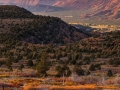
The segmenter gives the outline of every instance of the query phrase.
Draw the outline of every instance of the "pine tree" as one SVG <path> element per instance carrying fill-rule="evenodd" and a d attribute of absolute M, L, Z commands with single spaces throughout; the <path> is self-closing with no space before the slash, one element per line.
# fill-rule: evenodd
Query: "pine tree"
<path fill-rule="evenodd" d="M 47 61 L 47 56 L 46 52 L 43 52 L 40 59 L 40 62 L 37 64 L 36 69 L 39 76 L 46 77 L 47 75 L 47 70 L 49 70 L 49 61 Z"/>
<path fill-rule="evenodd" d="M 62 66 L 57 66 L 56 69 L 56 71 L 58 71 L 57 75 L 55 76 L 59 77 L 63 76 L 63 73 L 65 77 L 69 77 L 71 74 L 70 68 L 68 66 L 64 65 L 61 67 Z"/>
<path fill-rule="evenodd" d="M 21 72 L 24 67 L 24 65 L 22 63 L 19 68 L 19 69 Z"/>
<path fill-rule="evenodd" d="M 112 77 L 113 75 L 112 70 L 108 70 L 107 75 L 107 76 Z"/>
<path fill-rule="evenodd" d="M 96 65 L 92 64 L 91 65 L 89 68 L 90 71 L 95 71 L 95 66 Z"/>
<path fill-rule="evenodd" d="M 31 67 L 32 66 L 34 65 L 32 60 L 28 60 L 27 65 Z"/>
<path fill-rule="evenodd" d="M 85 71 L 79 66 L 77 64 L 75 67 L 74 65 L 73 71 L 79 76 L 85 75 Z"/>

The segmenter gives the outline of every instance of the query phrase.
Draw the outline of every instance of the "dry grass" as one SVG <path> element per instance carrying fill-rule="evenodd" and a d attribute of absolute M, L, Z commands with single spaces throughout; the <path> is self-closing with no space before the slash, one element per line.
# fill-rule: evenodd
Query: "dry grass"
<path fill-rule="evenodd" d="M 54 85 L 50 87 L 48 86 L 44 87 L 47 88 L 49 90 L 91 90 L 104 89 L 119 89 L 117 87 L 113 86 L 103 86 L 89 85 L 84 85 L 70 86 L 60 86 Z M 43 88 L 43 86 L 38 86 L 28 85 L 24 87 L 24 90 L 28 90 L 32 89 L 37 90 Z"/>
<path fill-rule="evenodd" d="M 4 89 L 5 90 L 17 90 L 13 88 L 11 88 L 7 87 L 9 88 L 4 88 Z M 19 90 L 23 90 L 23 88 L 19 88 Z M 0 86 L 0 90 L 3 90 L 3 87 L 2 89 Z"/>

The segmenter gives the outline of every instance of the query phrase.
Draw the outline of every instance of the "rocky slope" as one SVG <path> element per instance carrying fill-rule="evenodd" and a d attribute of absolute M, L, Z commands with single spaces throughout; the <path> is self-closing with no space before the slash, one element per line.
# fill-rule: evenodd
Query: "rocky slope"
<path fill-rule="evenodd" d="M 97 11 L 91 16 L 100 16 L 100 15 L 104 16 L 108 19 L 116 19 L 120 18 L 120 0 L 98 0 L 100 1 L 96 0 L 83 0 L 85 1 L 81 0 L 73 0 L 75 1 L 67 0 L 70 1 L 63 4 L 62 2 L 61 6 L 60 4 L 55 4 L 57 7 L 59 5 L 60 6 L 68 8 L 77 9 L 85 9 L 92 8 L 90 9 Z"/>
<path fill-rule="evenodd" d="M 88 9 L 95 10 L 95 13 L 92 15 L 90 16 L 101 16 L 101 15 L 106 17 L 108 19 L 116 19 L 120 18 L 120 0 L 83 0 L 85 1 L 81 0 L 69 0 L 65 1 L 59 1 L 53 5 L 56 6 L 65 7 L 71 9 Z"/>

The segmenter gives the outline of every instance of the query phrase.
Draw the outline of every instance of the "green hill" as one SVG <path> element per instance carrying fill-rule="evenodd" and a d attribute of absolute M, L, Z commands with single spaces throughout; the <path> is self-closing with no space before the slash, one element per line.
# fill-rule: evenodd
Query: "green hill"
<path fill-rule="evenodd" d="M 31 60 L 35 60 L 35 68 L 38 62 L 39 64 L 39 59 L 40 59 L 42 55 L 41 55 L 43 51 L 50 52 L 52 51 L 50 49 L 45 47 L 53 47 L 50 45 L 57 46 L 75 42 L 87 37 L 89 35 L 80 30 L 68 24 L 60 19 L 61 18 L 46 16 L 40 16 L 34 15 L 28 11 L 22 8 L 20 8 L 16 6 L 0 6 L 2 8 L 1 11 L 2 12 L 0 22 L 0 66 L 5 65 L 8 69 L 13 68 L 15 68 L 15 64 L 18 64 L 17 67 L 18 68 L 19 68 L 19 63 L 22 62 L 20 65 L 22 65 L 22 64 L 26 67 L 30 60 L 31 63 Z M 61 56 L 57 51 L 53 50 L 53 52 L 56 52 L 56 56 L 54 53 L 54 56 L 50 56 L 48 57 L 54 58 L 58 58 L 59 60 L 59 56 Z M 27 63 L 23 63 L 24 60 Z M 8 16 L 7 14 L 8 12 Z"/>
<path fill-rule="evenodd" d="M 60 19 L 56 17 L 42 16 L 33 15 L 32 13 L 28 11 L 23 8 L 20 8 L 16 6 L 10 6 L 4 5 L 6 6 L 0 6 L 0 7 L 2 14 L 0 13 L 1 18 L 2 18 L 0 22 L 1 23 L 0 28 L 0 34 L 4 36 L 8 37 L 8 36 L 12 37 L 12 39 L 16 37 L 17 40 L 21 40 L 26 42 L 35 43 L 41 44 L 41 43 L 45 44 L 52 43 L 60 44 L 67 43 L 71 43 L 79 40 L 88 36 L 87 34 L 76 28 L 70 25 L 69 25 Z M 7 42 L 12 41 L 14 40 L 10 40 Z M 2 19 L 5 18 L 7 19 Z M 5 39 L 8 40 L 7 38 Z M 4 38 L 3 36 L 2 38 Z"/>

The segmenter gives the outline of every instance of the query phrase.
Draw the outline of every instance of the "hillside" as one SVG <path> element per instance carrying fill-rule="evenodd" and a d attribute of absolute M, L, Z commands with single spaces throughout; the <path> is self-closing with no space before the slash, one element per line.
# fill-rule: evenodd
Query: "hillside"
<path fill-rule="evenodd" d="M 15 37 L 20 40 L 33 43 L 40 43 L 38 44 L 44 43 L 42 44 L 54 43 L 58 44 L 65 43 L 69 43 L 77 41 L 88 36 L 88 35 L 84 33 L 80 30 L 75 28 L 75 27 L 69 25 L 60 19 L 55 17 L 43 16 L 36 16 L 31 13 L 28 11 L 19 7 L 15 6 L 9 6 L 5 5 L 7 6 L 0 6 L 1 12 L 3 13 L 0 13 L 1 18 L 7 18 L 5 19 L 1 19 L 1 23 L 0 28 L 1 36 L 4 36 L 10 37 L 15 38 Z M 8 41 L 9 42 L 12 40 Z M 6 38 L 7 41 L 7 38 L 5 37 Z M 8 13 L 10 14 L 7 14 Z"/>
<path fill-rule="evenodd" d="M 63 21 L 59 18 L 55 17 L 45 16 L 34 15 L 30 12 L 25 9 L 15 6 L 4 6 L 0 6 L 2 11 L 0 21 L 0 76 L 1 80 L 5 80 L 12 85 L 18 85 L 22 86 L 27 83 L 35 83 L 30 85 L 36 86 L 38 82 L 39 86 L 48 80 L 51 80 L 45 84 L 50 85 L 52 80 L 51 77 L 55 77 L 53 80 L 57 77 L 63 77 L 67 80 L 66 78 L 72 76 L 72 79 L 65 82 L 65 84 L 78 86 L 79 84 L 86 85 L 90 84 L 95 85 L 97 82 L 97 86 L 100 85 L 100 89 L 103 84 L 101 84 L 102 81 L 106 82 L 107 86 L 109 83 L 110 85 L 115 84 L 116 86 L 116 82 L 114 82 L 118 74 L 120 74 L 120 67 L 119 69 L 120 63 L 120 31 L 118 31 L 107 33 L 101 33 L 97 32 L 93 33 L 93 36 L 89 37 L 89 35 L 81 30 L 77 29 Z M 63 87 L 60 81 L 61 80 L 52 81 L 53 85 L 57 85 Z M 16 14 L 12 15 L 10 9 L 15 10 L 12 12 Z M 44 78 L 41 79 L 40 77 L 47 77 L 51 76 L 45 80 Z M 11 14 L 12 16 L 7 16 L 6 13 Z M 63 82 L 63 78 L 57 78 L 62 80 Z M 85 28 L 84 26 L 80 29 Z M 116 80 L 119 81 L 120 78 Z M 75 27 L 79 28 L 78 26 Z M 5 79 L 8 78 L 9 80 Z M 33 81 L 36 80 L 37 82 Z"/>
<path fill-rule="evenodd" d="M 4 5 L 0 5 L 0 18 L 29 18 L 33 16 L 33 14 L 25 9 L 24 8 L 16 7 L 18 6 Z"/>
<path fill-rule="evenodd" d="M 31 67 L 31 61 L 34 60 L 34 63 L 32 63 L 32 67 L 34 64 L 34 67 L 41 66 L 40 64 L 39 66 L 40 58 L 44 58 L 43 52 L 51 52 L 48 47 L 52 45 L 56 47 L 56 46 L 68 44 L 68 45 L 75 42 L 87 37 L 89 35 L 80 30 L 70 25 L 69 25 L 60 19 L 61 18 L 46 16 L 40 16 L 31 14 L 30 12 L 25 9 L 18 7 L 19 6 L 2 5 L 1 8 L 2 13 L 0 13 L 1 14 L 0 25 L 0 67 L 6 67 L 6 69 L 12 70 L 12 68 L 19 68 L 20 71 L 25 65 L 25 68 L 28 67 L 32 68 Z M 59 59 L 59 54 L 56 50 L 56 55 L 52 56 L 53 55 L 49 55 L 49 57 L 46 56 L 45 57 L 51 59 L 48 57 Z M 15 13 L 15 14 L 9 17 L 9 14 L 7 17 L 6 13 L 12 14 Z M 10 10 L 14 10 L 13 13 L 11 13 L 12 11 Z M 47 61 L 46 64 L 50 62 L 48 61 Z M 17 16 L 16 17 L 17 14 L 21 14 Z M 18 13 L 21 12 L 23 13 Z M 33 16 L 28 16 L 31 15 Z M 29 63 L 30 61 L 30 65 Z"/>
<path fill-rule="evenodd" d="M 65 77 L 67 77 L 75 73 L 79 76 L 84 76 L 86 77 L 92 74 L 93 75 L 97 76 L 99 75 L 100 76 L 95 78 L 101 78 L 104 72 L 105 77 L 110 77 L 108 76 L 107 75 L 107 71 L 112 70 L 112 71 L 114 75 L 118 74 L 120 70 L 119 65 L 120 67 L 120 46 L 119 48 L 120 42 L 120 32 L 111 32 L 105 34 L 92 37 L 81 40 L 78 42 L 71 44 L 58 45 L 54 44 L 48 44 L 44 45 L 31 43 L 27 43 L 22 41 L 17 42 L 19 41 L 15 40 L 17 41 L 9 40 L 12 38 L 17 39 L 14 37 L 9 37 L 8 41 L 5 41 L 5 36 L 0 35 L 0 66 L 3 67 L 7 67 L 10 72 L 12 67 L 14 69 L 18 69 L 22 66 L 20 65 L 24 65 L 25 66 L 21 68 L 34 68 L 38 70 L 40 75 L 40 76 L 47 75 L 59 77 L 63 76 L 63 72 L 67 70 L 67 74 L 65 74 Z M 44 70 L 44 69 L 43 67 L 49 68 L 43 72 L 40 70 Z M 40 61 L 44 60 L 46 64 L 42 64 L 45 63 Z M 92 80 L 95 82 L 98 82 L 96 81 Z M 87 82 L 90 80 L 86 81 Z M 31 63 L 32 61 L 32 65 Z"/>

